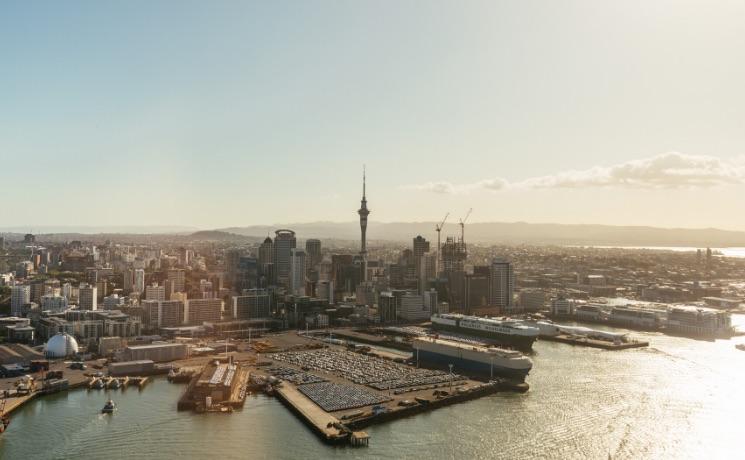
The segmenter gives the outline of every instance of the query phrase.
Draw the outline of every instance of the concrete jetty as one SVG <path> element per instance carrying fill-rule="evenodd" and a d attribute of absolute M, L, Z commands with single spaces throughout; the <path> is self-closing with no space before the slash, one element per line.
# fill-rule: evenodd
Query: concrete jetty
<path fill-rule="evenodd" d="M 342 443 L 347 441 L 350 433 L 344 429 L 340 421 L 335 417 L 326 412 L 308 398 L 301 393 L 292 384 L 285 383 L 275 390 L 275 395 L 292 411 L 298 415 L 304 423 L 305 423 L 325 441 L 329 443 Z"/>

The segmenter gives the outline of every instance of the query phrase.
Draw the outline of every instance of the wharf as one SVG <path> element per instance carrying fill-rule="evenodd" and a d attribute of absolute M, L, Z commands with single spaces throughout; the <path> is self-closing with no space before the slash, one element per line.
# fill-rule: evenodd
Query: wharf
<path fill-rule="evenodd" d="M 274 393 L 289 409 L 295 413 L 315 432 L 326 442 L 334 444 L 346 442 L 349 438 L 349 431 L 345 429 L 339 420 L 326 412 L 304 395 L 297 390 L 294 385 L 285 382 L 281 387 L 277 388 Z"/>
<path fill-rule="evenodd" d="M 541 336 L 539 340 L 551 341 L 573 345 L 604 349 L 607 350 L 622 350 L 627 349 L 647 347 L 650 342 L 637 340 L 633 341 L 616 343 L 608 341 L 599 340 L 563 334 L 555 336 Z"/>

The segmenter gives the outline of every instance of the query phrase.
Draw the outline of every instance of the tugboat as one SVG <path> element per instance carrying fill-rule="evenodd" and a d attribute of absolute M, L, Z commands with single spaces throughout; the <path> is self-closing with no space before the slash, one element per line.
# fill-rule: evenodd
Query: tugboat
<path fill-rule="evenodd" d="M 4 433 L 10 423 L 10 419 L 8 415 L 5 414 L 5 406 L 6 400 L 4 399 L 3 398 L 2 405 L 0 405 L 0 434 Z"/>
<path fill-rule="evenodd" d="M 116 406 L 113 400 L 109 399 L 102 409 L 101 412 L 105 414 L 107 413 L 109 414 L 113 413 L 116 409 Z"/>

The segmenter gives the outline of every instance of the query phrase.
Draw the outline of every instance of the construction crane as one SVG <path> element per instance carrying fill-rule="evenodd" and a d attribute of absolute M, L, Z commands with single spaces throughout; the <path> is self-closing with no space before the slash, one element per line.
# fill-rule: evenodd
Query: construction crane
<path fill-rule="evenodd" d="M 464 218 L 460 219 L 459 224 L 461 228 L 461 242 L 464 242 L 464 227 L 465 223 L 471 214 L 471 213 L 473 209 L 471 207 Z"/>
<path fill-rule="evenodd" d="M 449 215 L 449 211 L 443 219 L 440 224 L 436 225 L 437 239 L 437 250 L 435 266 L 435 270 L 436 276 L 439 276 L 439 263 L 441 243 L 441 231 L 444 226 L 445 222 Z"/>

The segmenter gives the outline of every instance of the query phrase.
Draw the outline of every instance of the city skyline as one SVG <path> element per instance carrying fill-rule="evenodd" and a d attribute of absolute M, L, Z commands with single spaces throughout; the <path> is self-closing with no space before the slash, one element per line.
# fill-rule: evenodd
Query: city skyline
<path fill-rule="evenodd" d="M 437 221 L 446 213 L 474 208 L 473 222 L 551 222 L 745 230 L 745 214 L 737 212 L 743 192 L 745 139 L 740 121 L 745 117 L 741 81 L 745 64 L 735 59 L 743 34 L 739 22 L 745 6 L 720 4 L 703 8 L 695 3 L 645 3 L 642 14 L 609 2 L 567 2 L 564 6 L 475 2 L 464 4 L 403 2 L 394 12 L 375 4 L 201 4 L 161 2 L 106 5 L 5 2 L 0 17 L 0 52 L 8 65 L 0 78 L 0 161 L 9 193 L 0 225 L 37 227 L 55 225 L 106 226 L 131 224 L 187 226 L 205 229 L 276 223 L 356 220 L 347 203 L 353 202 L 361 164 L 367 164 L 378 222 Z M 77 206 L 56 206 L 61 197 Z"/>

